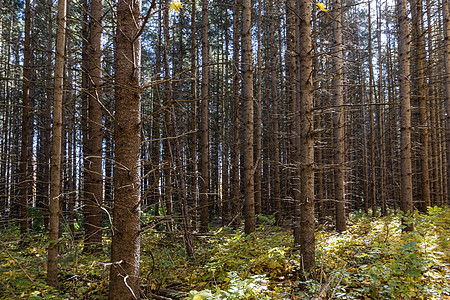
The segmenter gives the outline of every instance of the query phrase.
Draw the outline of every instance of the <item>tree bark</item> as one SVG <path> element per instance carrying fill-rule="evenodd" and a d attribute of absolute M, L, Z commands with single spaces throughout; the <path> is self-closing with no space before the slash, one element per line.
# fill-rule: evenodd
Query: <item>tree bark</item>
<path fill-rule="evenodd" d="M 139 82 L 140 72 L 141 44 L 138 34 L 141 25 L 139 21 L 140 17 L 141 4 L 140 0 L 119 0 L 117 7 L 117 22 L 118 26 L 116 34 L 115 89 L 116 100 L 114 133 L 115 137 L 114 200 L 112 233 L 110 281 L 109 299 L 139 299 L 140 221 L 140 109 L 141 91 Z"/>
<path fill-rule="evenodd" d="M 400 107 L 400 132 L 401 138 L 400 142 L 401 160 L 401 179 L 400 184 L 401 192 L 400 196 L 401 200 L 401 209 L 405 214 L 409 214 L 413 211 L 412 188 L 411 144 L 411 116 L 410 93 L 410 40 L 409 23 L 407 15 L 407 5 L 406 0 L 397 0 L 397 15 L 399 24 L 398 31 L 399 66 Z M 413 231 L 413 225 L 406 226 L 407 231 Z"/>
<path fill-rule="evenodd" d="M 209 101 L 209 45 L 208 38 L 209 34 L 208 8 L 208 0 L 202 3 L 202 71 L 201 94 L 202 99 L 201 106 L 201 133 L 200 142 L 201 164 L 200 204 L 201 204 L 200 230 L 206 233 L 209 229 L 208 227 L 209 215 L 209 199 L 208 195 L 209 191 L 209 183 L 210 179 L 209 174 Z"/>
<path fill-rule="evenodd" d="M 279 135 L 280 130 L 279 127 L 279 100 L 277 90 L 277 49 L 275 43 L 275 39 L 274 35 L 275 31 L 275 17 L 273 11 L 274 4 L 272 0 L 268 0 L 268 8 L 270 16 L 270 22 L 268 35 L 269 49 L 269 54 L 270 78 L 272 109 L 272 125 L 273 131 L 272 136 L 271 147 L 273 156 L 272 160 L 273 170 L 273 194 L 272 192 L 273 209 L 275 213 L 275 222 L 277 226 L 281 226 L 282 216 L 281 189 L 280 168 L 281 161 Z"/>
<path fill-rule="evenodd" d="M 300 0 L 298 9 L 299 23 L 299 72 L 300 96 L 298 110 L 300 111 L 294 113 L 299 116 L 299 126 L 297 126 L 298 144 L 299 158 L 296 177 L 298 185 L 296 191 L 295 211 L 300 211 L 299 221 L 300 225 L 295 227 L 294 236 L 294 241 L 295 245 L 299 246 L 303 261 L 304 270 L 308 272 L 314 271 L 315 263 L 315 237 L 314 232 L 315 228 L 314 209 L 315 204 L 314 193 L 314 138 L 313 134 L 314 130 L 313 98 L 312 57 L 311 20 L 311 2 L 307 0 Z"/>
<path fill-rule="evenodd" d="M 262 26 L 262 9 L 263 1 L 259 0 L 258 5 L 258 17 L 257 40 L 258 47 L 257 50 L 257 73 L 256 96 L 256 101 L 254 118 L 255 118 L 254 122 L 255 132 L 254 131 L 255 139 L 254 153 L 255 165 L 254 180 L 255 190 L 254 194 L 255 200 L 255 214 L 261 214 L 262 210 L 262 179 L 261 175 L 262 167 L 262 128 L 261 124 L 262 112 L 262 100 L 261 102 L 262 94 L 262 67 L 261 56 L 262 38 L 261 34 Z"/>
<path fill-rule="evenodd" d="M 446 127 L 446 133 L 447 155 L 447 166 L 446 164 L 447 172 L 447 187 L 450 187 L 450 124 L 450 12 L 449 1 L 445 0 L 443 2 L 443 7 L 444 41 L 444 54 L 445 76 L 444 75 L 445 83 L 445 88 L 446 96 L 445 101 L 447 126 Z M 444 200 L 450 205 L 450 193 L 447 193 L 447 198 Z"/>
<path fill-rule="evenodd" d="M 232 218 L 232 226 L 236 228 L 240 226 L 241 221 L 240 202 L 240 198 L 239 161 L 240 147 L 239 136 L 239 111 L 240 97 L 239 93 L 240 89 L 239 62 L 240 47 L 239 40 L 240 34 L 239 36 L 240 21 L 239 14 L 240 10 L 241 0 L 235 0 L 233 8 L 233 61 L 234 65 L 233 80 L 233 112 L 232 116 L 233 130 L 233 138 L 231 160 L 232 167 L 231 172 L 232 196 L 231 206 Z"/>
<path fill-rule="evenodd" d="M 85 158 L 86 167 L 85 188 L 85 231 L 84 252 L 89 253 L 95 253 L 101 251 L 102 237 L 102 212 L 101 208 L 103 201 L 102 151 L 103 142 L 102 123 L 102 92 L 101 83 L 102 71 L 101 62 L 102 50 L 101 46 L 102 28 L 103 4 L 103 0 L 91 0 L 89 29 L 89 70 L 88 77 L 90 82 L 89 87 L 88 99 L 89 103 L 88 108 L 88 137 Z"/>
<path fill-rule="evenodd" d="M 66 18 L 67 4 L 66 0 L 58 0 L 57 28 L 56 52 L 55 65 L 55 74 L 54 95 L 52 127 L 52 140 L 51 171 L 50 200 L 50 225 L 48 255 L 47 284 L 56 288 L 58 284 L 57 272 L 58 270 L 58 245 L 59 233 L 60 201 L 62 190 L 61 170 L 62 150 L 62 126 L 64 83 L 64 74 L 66 31 Z"/>
<path fill-rule="evenodd" d="M 20 232 L 22 236 L 25 236 L 28 230 L 29 217 L 28 216 L 28 204 L 30 180 L 31 178 L 29 172 L 29 148 L 30 118 L 30 102 L 29 104 L 31 73 L 30 71 L 31 55 L 31 7 L 30 0 L 25 0 L 25 24 L 24 29 L 23 72 L 22 101 L 23 99 L 22 118 L 21 161 L 20 167 L 21 181 L 20 224 Z"/>
<path fill-rule="evenodd" d="M 411 0 L 412 24 L 412 33 L 414 50 L 414 73 L 413 80 L 415 88 L 415 99 L 418 105 L 419 111 L 419 115 L 418 126 L 420 147 L 419 160 L 420 186 L 420 207 L 423 212 L 426 212 L 428 206 L 430 206 L 430 193 L 429 170 L 429 164 L 428 162 L 429 152 L 428 125 L 426 88 L 425 79 L 425 61 L 426 57 L 425 52 L 425 36 L 423 28 L 423 12 L 422 8 L 423 4 L 422 0 Z"/>
<path fill-rule="evenodd" d="M 344 168 L 345 150 L 344 122 L 343 93 L 343 67 L 342 34 L 342 15 L 341 0 L 334 0 L 333 10 L 334 28 L 334 45 L 333 49 L 334 65 L 334 102 L 334 111 L 333 120 L 334 140 L 335 144 L 334 148 L 335 178 L 335 207 L 336 229 L 338 232 L 342 232 L 346 230 L 345 201 L 345 188 L 344 184 L 345 178 Z"/>
<path fill-rule="evenodd" d="M 243 0 L 242 25 L 242 75 L 243 79 L 242 88 L 242 100 L 243 130 L 242 140 L 243 144 L 243 156 L 242 154 L 243 168 L 244 202 L 244 213 L 245 223 L 244 230 L 247 235 L 255 231 L 255 219 L 254 184 L 254 162 L 253 133 L 254 129 L 253 112 L 253 69 L 252 50 L 251 17 L 251 0 Z"/>

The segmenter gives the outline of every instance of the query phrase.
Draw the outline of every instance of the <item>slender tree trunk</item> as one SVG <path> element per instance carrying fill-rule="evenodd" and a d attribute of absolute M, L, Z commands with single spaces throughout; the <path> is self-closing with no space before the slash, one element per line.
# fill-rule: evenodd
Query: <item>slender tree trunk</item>
<path fill-rule="evenodd" d="M 165 213 L 169 216 L 169 220 L 167 223 L 167 227 L 168 231 L 172 231 L 173 197 L 174 192 L 173 187 L 175 174 L 174 169 L 174 163 L 173 145 L 172 141 L 175 136 L 172 119 L 174 117 L 173 100 L 173 90 L 171 78 L 171 74 L 169 58 L 170 49 L 169 14 L 168 9 L 170 1 L 166 0 L 165 3 L 166 8 L 163 12 L 163 29 L 164 41 L 163 58 L 164 78 L 166 82 L 164 86 L 164 103 L 168 106 L 165 110 L 164 115 L 164 119 L 167 139 L 164 144 L 164 159 L 167 165 L 165 172 L 165 192 L 164 196 L 165 200 Z"/>
<path fill-rule="evenodd" d="M 445 75 L 444 77 L 445 81 L 445 103 L 447 124 L 446 131 L 447 154 L 447 158 L 450 158 L 450 12 L 449 1 L 445 0 L 443 2 L 443 13 L 444 35 L 444 55 Z M 450 187 L 450 159 L 447 159 L 447 166 L 446 164 L 447 172 L 447 187 Z M 450 205 L 450 193 L 447 193 L 446 202 Z"/>
<path fill-rule="evenodd" d="M 334 45 L 333 49 L 334 65 L 334 70 L 335 74 L 334 79 L 334 109 L 333 122 L 335 149 L 334 147 L 335 179 L 335 189 L 336 229 L 338 232 L 342 232 L 346 230 L 345 201 L 345 188 L 344 184 L 345 178 L 344 168 L 345 148 L 344 123 L 343 92 L 343 77 L 342 24 L 342 17 L 341 0 L 334 0 L 333 14 L 334 24 Z"/>
<path fill-rule="evenodd" d="M 300 78 L 298 78 L 300 85 L 300 95 L 299 112 L 294 112 L 301 115 L 299 117 L 298 136 L 299 134 L 298 144 L 299 158 L 296 176 L 301 179 L 298 181 L 296 201 L 296 211 L 300 210 L 299 225 L 295 227 L 294 236 L 294 244 L 300 246 L 300 252 L 302 256 L 304 270 L 308 272 L 313 271 L 315 264 L 315 237 L 314 233 L 315 227 L 314 208 L 315 204 L 314 197 L 314 135 L 313 137 L 314 127 L 313 96 L 312 59 L 311 18 L 311 2 L 307 0 L 300 0 L 298 14 L 300 19 L 299 30 L 299 40 L 300 44 L 299 59 Z"/>
<path fill-rule="evenodd" d="M 201 94 L 202 99 L 201 110 L 201 135 L 200 142 L 201 164 L 201 182 L 200 187 L 201 221 L 200 227 L 201 231 L 206 232 L 209 230 L 208 225 L 209 213 L 208 211 L 209 199 L 208 195 L 209 191 L 209 144 L 209 65 L 209 47 L 208 38 L 209 34 L 208 8 L 208 0 L 202 3 L 202 71 Z"/>
<path fill-rule="evenodd" d="M 261 192 L 262 188 L 262 180 L 261 176 L 262 166 L 262 128 L 261 124 L 262 112 L 262 100 L 261 102 L 262 94 L 262 69 L 261 54 L 262 52 L 261 48 L 262 44 L 261 40 L 262 16 L 262 11 L 263 1 L 259 0 L 258 7 L 258 21 L 257 38 L 258 42 L 257 57 L 257 74 L 256 95 L 255 116 L 254 114 L 255 133 L 254 131 L 255 139 L 255 147 L 254 151 L 255 167 L 254 177 L 255 191 L 254 195 L 255 199 L 255 214 L 261 214 L 262 210 L 262 196 Z"/>
<path fill-rule="evenodd" d="M 242 25 L 242 74 L 243 78 L 242 91 L 242 100 L 243 132 L 242 141 L 244 145 L 242 158 L 243 168 L 244 202 L 244 211 L 245 223 L 244 230 L 247 235 L 255 231 L 254 177 L 253 132 L 254 127 L 253 114 L 253 70 L 252 49 L 251 16 L 251 0 L 243 0 Z"/>
<path fill-rule="evenodd" d="M 223 91 L 225 95 L 223 99 L 224 103 L 222 107 L 222 151 L 222 210 L 221 214 L 222 218 L 222 226 L 224 227 L 229 225 L 230 219 L 229 205 L 230 199 L 229 174 L 230 167 L 229 166 L 229 154 L 230 145 L 228 137 L 230 133 L 229 127 L 230 121 L 230 103 L 229 90 L 229 84 L 230 80 L 229 73 L 227 68 L 223 68 L 222 71 L 224 75 L 223 86 Z M 229 15 L 226 11 L 224 17 L 226 20 L 224 24 L 225 36 L 225 42 L 224 61 L 229 62 L 229 48 L 230 40 L 228 32 L 229 25 Z"/>
<path fill-rule="evenodd" d="M 380 159 L 380 196 L 381 212 L 382 216 L 387 216 L 386 199 L 386 177 L 387 171 L 386 160 L 385 123 L 385 106 L 381 104 L 385 101 L 383 85 L 383 66 L 382 64 L 383 60 L 382 56 L 381 23 L 382 14 L 381 9 L 381 4 L 378 0 L 376 3 L 378 8 L 377 11 L 377 38 L 378 46 L 377 44 L 378 58 L 378 100 L 380 105 L 378 107 L 379 112 L 378 114 L 379 118 L 378 120 L 380 131 L 380 149 L 379 153 Z"/>
<path fill-rule="evenodd" d="M 274 4 L 272 0 L 268 0 L 268 8 L 270 16 L 270 22 L 268 35 L 269 49 L 270 80 L 272 104 L 272 126 L 273 130 L 272 139 L 272 148 L 273 182 L 273 187 L 272 200 L 274 204 L 273 206 L 275 213 L 275 221 L 277 226 L 281 225 L 282 210 L 281 195 L 281 188 L 280 169 L 281 159 L 280 155 L 279 126 L 279 100 L 277 90 L 277 72 L 276 68 L 277 64 L 277 49 L 275 43 L 275 17 L 273 11 Z"/>
<path fill-rule="evenodd" d="M 240 183 L 239 168 L 240 164 L 239 159 L 239 148 L 240 144 L 239 133 L 239 111 L 240 97 L 239 93 L 240 89 L 239 62 L 240 47 L 239 40 L 240 34 L 239 36 L 240 21 L 239 14 L 240 10 L 241 0 L 235 0 L 233 8 L 233 61 L 234 65 L 233 78 L 233 113 L 232 117 L 233 129 L 233 141 L 231 159 L 232 168 L 231 173 L 232 195 L 231 209 L 232 213 L 232 227 L 239 227 L 241 222 L 240 211 Z"/>
<path fill-rule="evenodd" d="M 191 67 L 193 70 L 193 78 L 192 82 L 191 91 L 192 97 L 194 101 L 192 103 L 192 131 L 194 131 L 193 135 L 192 140 L 195 141 L 192 145 L 193 166 L 192 187 L 193 192 L 192 195 L 192 207 L 197 208 L 198 202 L 198 164 L 197 141 L 197 94 L 197 78 L 198 74 L 197 67 L 197 53 L 196 30 L 196 0 L 192 1 L 191 22 L 191 32 L 192 50 Z M 195 208 L 192 213 L 192 226 L 195 231 L 197 227 L 197 210 Z"/>
<path fill-rule="evenodd" d="M 55 68 L 54 101 L 53 105 L 52 134 L 51 176 L 50 197 L 50 229 L 49 236 L 47 280 L 48 285 L 55 287 L 58 285 L 57 270 L 58 272 L 58 249 L 59 229 L 60 203 L 60 199 L 62 191 L 61 168 L 62 154 L 62 127 L 63 123 L 62 116 L 63 114 L 64 74 L 66 31 L 66 16 L 67 4 L 66 0 L 58 0 L 57 30 L 56 51 Z"/>
<path fill-rule="evenodd" d="M 401 192 L 400 196 L 401 200 L 401 209 L 406 214 L 413 212 L 412 187 L 411 145 L 411 116 L 410 93 L 410 39 L 409 24 L 407 14 L 407 5 L 406 0 L 397 0 L 397 13 L 399 25 L 398 36 L 399 58 L 399 75 L 400 97 L 401 112 L 400 115 L 400 131 L 401 139 L 400 143 L 401 155 L 401 180 L 400 184 Z M 406 228 L 407 231 L 413 231 L 413 226 L 411 225 Z"/>
<path fill-rule="evenodd" d="M 30 73 L 31 53 L 31 7 L 30 0 L 25 0 L 25 25 L 24 29 L 23 72 L 22 101 L 23 99 L 22 117 L 22 129 L 21 152 L 21 172 L 20 170 L 21 178 L 21 187 L 20 220 L 20 231 L 22 236 L 25 236 L 28 230 L 29 217 L 28 216 L 28 204 L 30 180 L 31 180 L 29 172 L 29 148 L 30 114 L 30 100 L 29 102 L 30 91 L 31 71 Z"/>
<path fill-rule="evenodd" d="M 140 17 L 141 4 L 140 0 L 135 1 L 125 0 L 119 0 L 117 7 L 117 24 L 116 39 L 117 43 L 115 67 L 115 125 L 114 129 L 115 141 L 114 195 L 111 255 L 110 284 L 109 299 L 139 299 L 140 222 L 140 110 L 141 90 L 139 82 L 140 72 L 141 45 L 138 33 L 141 25 L 139 21 Z"/>
<path fill-rule="evenodd" d="M 420 147 L 419 164 L 421 180 L 420 181 L 421 209 L 424 213 L 430 204 L 429 164 L 428 161 L 429 152 L 428 137 L 427 104 L 425 78 L 425 37 L 423 29 L 423 12 L 422 8 L 423 2 L 422 0 L 411 0 L 412 24 L 412 28 L 413 44 L 415 49 L 414 62 L 414 76 L 413 80 L 415 88 L 415 92 L 419 109 L 419 117 L 418 124 Z"/>
<path fill-rule="evenodd" d="M 286 130 L 292 133 L 288 136 L 289 140 L 285 139 L 283 140 L 286 146 L 283 146 L 286 152 L 290 154 L 289 157 L 292 157 L 292 161 L 298 160 L 297 154 L 299 154 L 296 148 L 296 141 L 298 138 L 295 128 L 298 121 L 295 116 L 297 115 L 296 107 L 297 89 L 296 83 L 297 75 L 297 51 L 296 46 L 297 42 L 296 37 L 297 14 L 296 7 L 296 1 L 292 0 L 287 0 L 286 25 L 286 39 L 287 49 L 286 53 L 287 85 L 287 110 L 292 116 L 286 125 Z M 300 206 L 295 204 L 294 219 L 294 237 L 301 238 L 296 235 L 300 235 Z M 289 189 L 286 185 L 283 189 L 285 190 L 285 194 L 292 194 L 291 189 L 291 184 L 292 180 L 285 178 L 286 184 L 289 184 Z M 294 171 L 288 170 L 286 172 L 286 176 L 291 178 L 295 176 Z M 283 207 L 284 211 L 288 212 L 291 211 L 286 202 Z M 279 222 L 281 221 L 281 211 L 279 211 L 276 216 Z M 287 154 L 284 162 L 284 164 L 291 163 L 291 161 L 287 161 Z M 294 201 L 300 201 L 296 197 Z"/>
<path fill-rule="evenodd" d="M 374 110 L 374 101 L 373 97 L 374 93 L 373 91 L 374 81 L 373 62 L 372 59 L 368 59 L 369 69 L 369 104 L 370 138 L 370 151 L 371 163 L 370 175 L 371 191 L 370 200 L 372 211 L 372 216 L 375 217 L 377 216 L 377 195 L 376 184 L 377 180 L 376 175 L 376 137 L 375 133 Z M 368 44 L 368 50 L 369 54 L 368 57 L 373 57 L 372 36 L 371 9 L 371 4 L 369 0 L 368 5 L 368 31 L 369 35 Z"/>
<path fill-rule="evenodd" d="M 102 71 L 101 62 L 102 50 L 101 46 L 102 28 L 103 4 L 103 0 L 91 0 L 90 21 L 89 25 L 90 29 L 89 42 L 89 83 L 88 128 L 87 153 L 85 153 L 86 172 L 85 191 L 85 245 L 84 252 L 93 253 L 101 251 L 102 237 L 102 212 L 101 208 L 103 201 L 102 151 L 103 142 L 102 123 L 102 92 L 101 83 Z"/>

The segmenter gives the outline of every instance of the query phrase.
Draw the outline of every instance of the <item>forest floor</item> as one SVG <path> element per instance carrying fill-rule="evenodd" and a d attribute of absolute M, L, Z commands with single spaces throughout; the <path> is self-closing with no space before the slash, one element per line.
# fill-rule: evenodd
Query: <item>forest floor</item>
<path fill-rule="evenodd" d="M 403 233 L 399 213 L 393 213 L 385 217 L 373 219 L 363 213 L 352 213 L 349 218 L 347 231 L 341 235 L 320 225 L 316 233 L 316 257 L 317 267 L 314 274 L 306 274 L 302 270 L 300 256 L 293 248 L 292 231 L 273 226 L 272 218 L 260 215 L 258 231 L 246 237 L 240 230 L 217 228 L 208 235 L 196 235 L 195 240 L 196 255 L 192 258 L 186 258 L 181 235 L 160 233 L 151 228 L 142 236 L 141 259 L 141 275 L 142 299 L 364 299 L 450 299 L 450 208 L 430 208 L 427 215 L 417 213 L 409 220 L 414 222 L 414 232 Z M 38 227 L 30 234 L 25 242 L 20 240 L 18 227 L 0 228 L 0 299 L 106 299 L 108 294 L 109 252 L 110 237 L 104 236 L 104 251 L 96 255 L 82 254 L 82 241 L 74 240 L 67 231 L 62 235 L 59 279 L 60 286 L 58 291 L 45 284 L 46 275 L 47 235 Z"/>

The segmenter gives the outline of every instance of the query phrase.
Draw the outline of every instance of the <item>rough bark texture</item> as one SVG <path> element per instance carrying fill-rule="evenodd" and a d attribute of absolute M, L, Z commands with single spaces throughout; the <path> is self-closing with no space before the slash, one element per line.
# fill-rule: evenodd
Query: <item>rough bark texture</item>
<path fill-rule="evenodd" d="M 208 231 L 208 219 L 209 214 L 208 210 L 209 176 L 209 68 L 208 64 L 209 60 L 208 28 L 209 24 L 208 19 L 208 1 L 205 1 L 202 5 L 202 71 L 201 94 L 202 99 L 201 110 L 201 133 L 200 142 L 201 164 L 200 196 L 201 212 L 201 222 L 200 227 L 201 231 L 206 232 Z"/>
<path fill-rule="evenodd" d="M 342 35 L 341 10 L 341 0 L 334 0 L 333 10 L 334 28 L 334 45 L 333 49 L 334 65 L 334 91 L 333 95 L 334 111 L 333 119 L 334 141 L 335 144 L 334 148 L 335 178 L 335 207 L 336 229 L 338 232 L 342 232 L 346 230 L 345 203 L 345 188 L 344 184 L 345 178 L 344 170 L 345 148 L 343 98 L 343 68 Z"/>
<path fill-rule="evenodd" d="M 255 231 L 255 213 L 254 190 L 254 173 L 253 132 L 254 128 L 253 115 L 253 72 L 252 49 L 251 18 L 251 0 L 243 0 L 242 25 L 242 74 L 243 78 L 242 91 L 242 98 L 243 134 L 242 138 L 243 148 L 243 156 L 242 154 L 243 168 L 244 202 L 244 211 L 245 223 L 244 230 L 247 235 Z"/>
<path fill-rule="evenodd" d="M 30 36 L 31 32 L 31 13 L 30 15 L 31 7 L 30 0 L 25 0 L 25 26 L 24 28 L 23 73 L 22 100 L 23 98 L 22 119 L 21 155 L 20 174 L 21 172 L 21 187 L 20 218 L 20 231 L 23 236 L 28 232 L 28 193 L 30 184 L 29 180 L 31 179 L 29 175 L 29 152 L 30 110 L 29 99 L 30 91 L 29 87 L 31 78 L 30 66 L 31 60 L 31 41 Z"/>
<path fill-rule="evenodd" d="M 445 85 L 446 97 L 445 102 L 447 115 L 446 113 L 447 123 L 446 131 L 447 155 L 447 186 L 450 187 L 450 142 L 450 11 L 449 2 L 446 0 L 444 0 L 443 4 L 444 22 L 444 36 L 445 40 L 444 47 L 444 53 L 445 75 Z M 448 205 L 450 203 L 450 193 L 447 193 L 447 199 L 445 199 Z"/>
<path fill-rule="evenodd" d="M 262 127 L 261 123 L 262 115 L 262 100 L 261 102 L 262 94 L 262 63 L 261 59 L 262 53 L 262 38 L 261 34 L 262 26 L 262 7 L 264 1 L 260 0 L 258 4 L 258 22 L 257 37 L 258 41 L 257 58 L 257 75 L 256 98 L 254 121 L 255 133 L 254 131 L 255 139 L 255 143 L 254 156 L 256 160 L 255 163 L 255 172 L 254 176 L 255 192 L 255 214 L 261 214 L 262 210 L 262 173 L 261 175 L 262 169 Z"/>
<path fill-rule="evenodd" d="M 315 265 L 315 240 L 314 231 L 315 227 L 314 210 L 314 171 L 313 167 L 314 163 L 314 137 L 313 92 L 312 87 L 313 83 L 312 72 L 312 54 L 311 25 L 311 2 L 306 0 L 300 0 L 298 14 L 300 18 L 299 29 L 299 65 L 300 101 L 299 106 L 300 122 L 298 127 L 299 143 L 298 148 L 299 154 L 298 168 L 299 186 L 297 187 L 296 206 L 300 206 L 300 214 L 299 219 L 300 225 L 294 233 L 294 243 L 299 246 L 303 260 L 303 264 L 305 271 L 309 272 L 313 270 Z"/>
<path fill-rule="evenodd" d="M 287 74 L 287 102 L 293 116 L 297 115 L 296 109 L 297 87 L 296 89 L 297 67 L 296 30 L 297 16 L 295 0 L 287 0 L 287 30 L 286 34 L 287 46 L 286 60 Z M 293 161 L 298 160 L 298 151 L 296 151 L 297 143 L 295 142 L 298 138 L 295 128 L 298 121 L 297 117 L 292 117 L 288 129 L 291 133 L 287 151 L 293 155 Z M 294 234 L 299 240 L 300 228 L 300 206 L 295 204 L 294 213 Z M 280 225 L 282 215 L 282 211 L 278 211 L 275 217 Z M 294 171 L 289 171 L 287 172 L 292 173 L 287 176 L 295 177 Z M 287 212 L 290 210 L 285 208 L 288 205 L 283 206 Z M 285 185 L 282 189 L 288 189 Z"/>
<path fill-rule="evenodd" d="M 231 171 L 232 199 L 231 205 L 232 219 L 232 226 L 236 227 L 240 226 L 241 219 L 240 216 L 240 192 L 239 169 L 239 125 L 239 106 L 240 100 L 239 93 L 240 87 L 239 64 L 239 54 L 240 50 L 239 37 L 239 28 L 240 24 L 239 11 L 241 0 L 235 0 L 233 8 L 233 60 L 234 64 L 233 83 L 233 98 L 234 96 L 232 120 L 233 126 L 233 139 L 231 159 L 232 168 Z"/>
<path fill-rule="evenodd" d="M 369 111 L 370 133 L 370 176 L 371 192 L 369 200 L 370 202 L 372 210 L 372 217 L 377 217 L 377 196 L 376 181 L 377 183 L 376 174 L 376 140 L 375 133 L 374 110 L 374 94 L 373 89 L 374 83 L 373 60 L 369 58 L 368 62 L 369 66 Z M 371 3 L 368 1 L 368 35 L 371 37 L 372 35 L 371 6 Z M 373 57 L 372 39 L 370 38 L 368 40 L 368 57 Z"/>
<path fill-rule="evenodd" d="M 140 145 L 140 107 L 141 93 L 139 84 L 140 70 L 140 38 L 136 36 L 140 28 L 140 14 L 141 4 L 140 0 L 119 0 L 117 8 L 117 20 L 118 28 L 116 32 L 116 40 L 117 46 L 115 67 L 116 71 L 115 84 L 116 105 L 115 110 L 115 126 L 114 130 L 115 138 L 114 199 L 111 254 L 110 287 L 109 299 L 139 299 L 140 226 L 140 172 L 139 167 Z"/>
<path fill-rule="evenodd" d="M 412 193 L 412 177 L 411 154 L 411 116 L 410 93 L 410 39 L 409 24 L 407 16 L 407 5 L 406 0 L 397 0 L 397 15 L 399 24 L 398 35 L 399 59 L 399 77 L 401 114 L 400 117 L 400 132 L 401 138 L 400 142 L 401 160 L 401 178 L 400 185 L 401 191 L 400 195 L 401 201 L 401 208 L 403 212 L 408 213 L 412 212 L 413 208 Z M 408 226 L 406 230 L 412 230 L 412 226 Z"/>
<path fill-rule="evenodd" d="M 62 122 L 64 83 L 63 79 L 64 75 L 65 50 L 66 18 L 67 5 L 66 0 L 58 0 L 57 30 L 57 37 L 55 66 L 54 100 L 53 107 L 52 132 L 51 171 L 50 200 L 50 229 L 49 236 L 47 280 L 48 285 L 55 287 L 58 285 L 57 273 L 58 269 L 58 248 L 59 230 L 60 200 L 62 189 L 61 170 L 62 148 Z"/>
<path fill-rule="evenodd" d="M 102 170 L 102 144 L 103 140 L 102 125 L 102 109 L 101 105 L 102 99 L 101 76 L 102 76 L 101 63 L 102 50 L 101 45 L 102 28 L 103 0 L 91 0 L 89 48 L 89 72 L 88 76 L 89 80 L 88 131 L 88 137 L 85 155 L 86 170 L 85 185 L 85 245 L 84 252 L 97 252 L 101 250 L 102 236 L 102 213 L 101 206 L 103 201 Z"/>
<path fill-rule="evenodd" d="M 428 120 L 427 113 L 427 103 L 425 77 L 425 61 L 426 57 L 425 52 L 425 36 L 423 28 L 423 19 L 422 0 L 411 0 L 413 46 L 415 47 L 414 64 L 414 74 L 413 83 L 415 87 L 415 92 L 416 102 L 419 108 L 419 115 L 418 126 L 420 147 L 419 159 L 420 185 L 421 211 L 426 212 L 428 206 L 430 206 L 430 190 L 429 169 L 429 165 L 428 161 L 429 157 Z"/>
<path fill-rule="evenodd" d="M 270 22 L 268 36 L 268 40 L 270 43 L 270 80 L 272 104 L 272 120 L 273 126 L 272 143 L 273 163 L 272 161 L 273 169 L 273 188 L 272 199 L 273 203 L 272 207 L 275 212 L 275 217 L 276 225 L 280 226 L 281 224 L 282 209 L 281 198 L 281 188 L 280 169 L 281 157 L 280 153 L 279 130 L 279 102 L 277 90 L 277 49 L 275 43 L 275 39 L 274 35 L 275 31 L 275 17 L 273 13 L 273 0 L 268 0 L 268 7 L 270 15 Z"/>

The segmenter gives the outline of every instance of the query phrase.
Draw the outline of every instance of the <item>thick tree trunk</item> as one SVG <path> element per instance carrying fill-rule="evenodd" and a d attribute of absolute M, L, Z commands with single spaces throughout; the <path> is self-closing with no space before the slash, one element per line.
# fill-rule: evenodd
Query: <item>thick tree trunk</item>
<path fill-rule="evenodd" d="M 299 152 L 299 158 L 296 177 L 300 178 L 298 182 L 296 201 L 296 211 L 300 208 L 300 214 L 299 218 L 300 226 L 296 226 L 297 232 L 294 232 L 294 243 L 300 247 L 300 252 L 302 256 L 304 269 L 309 272 L 313 270 L 315 265 L 315 237 L 314 232 L 315 228 L 314 209 L 315 205 L 314 192 L 314 138 L 313 134 L 314 130 L 313 98 L 312 57 L 311 20 L 311 2 L 306 0 L 300 0 L 298 13 L 300 20 L 299 27 L 299 64 L 300 102 L 298 108 L 299 119 L 298 134 L 299 138 L 297 148 Z"/>
<path fill-rule="evenodd" d="M 242 138 L 243 146 L 243 153 L 242 157 L 243 167 L 244 203 L 245 233 L 248 234 L 255 231 L 255 213 L 254 190 L 254 173 L 253 132 L 254 128 L 253 113 L 253 70 L 252 49 L 251 16 L 251 0 L 243 0 L 242 25 L 242 75 L 243 79 L 242 90 L 242 98 L 243 134 Z"/>
<path fill-rule="evenodd" d="M 115 69 L 115 94 L 116 98 L 114 135 L 115 135 L 114 201 L 112 233 L 110 283 L 109 299 L 139 299 L 139 270 L 140 248 L 140 111 L 141 90 L 139 82 L 140 74 L 140 39 L 137 35 L 141 26 L 139 21 L 141 5 L 140 0 L 119 0 L 117 7 L 117 24 L 116 39 L 117 43 Z"/>
<path fill-rule="evenodd" d="M 89 95 L 88 99 L 89 103 L 88 108 L 88 128 L 87 153 L 85 153 L 86 172 L 85 183 L 85 244 L 84 252 L 97 252 L 101 250 L 102 238 L 102 213 L 101 206 L 103 202 L 102 150 L 103 143 L 102 122 L 102 96 L 101 79 L 102 73 L 101 62 L 102 50 L 101 46 L 102 28 L 103 4 L 103 0 L 91 0 L 90 21 L 89 25 L 90 29 L 89 44 Z"/>
<path fill-rule="evenodd" d="M 400 184 L 401 192 L 400 196 L 401 200 L 401 209 L 406 214 L 413 212 L 412 185 L 411 147 L 411 116 L 410 93 L 410 39 L 409 24 L 407 14 L 407 5 L 406 0 L 397 0 L 397 14 L 399 25 L 398 36 L 399 58 L 399 75 L 400 97 L 401 112 L 400 115 L 400 132 L 401 138 L 400 142 L 401 160 L 401 179 Z M 409 231 L 414 228 L 411 226 L 407 226 L 406 230 Z"/>
<path fill-rule="evenodd" d="M 62 126 L 64 83 L 64 74 L 66 30 L 66 18 L 67 4 L 66 0 L 58 0 L 57 28 L 56 52 L 55 67 L 54 102 L 53 104 L 52 135 L 51 175 L 50 198 L 50 229 L 49 236 L 47 280 L 48 285 L 55 287 L 58 285 L 57 270 L 58 272 L 58 250 L 59 228 L 60 206 L 60 199 L 62 192 L 61 167 L 62 155 Z"/>

